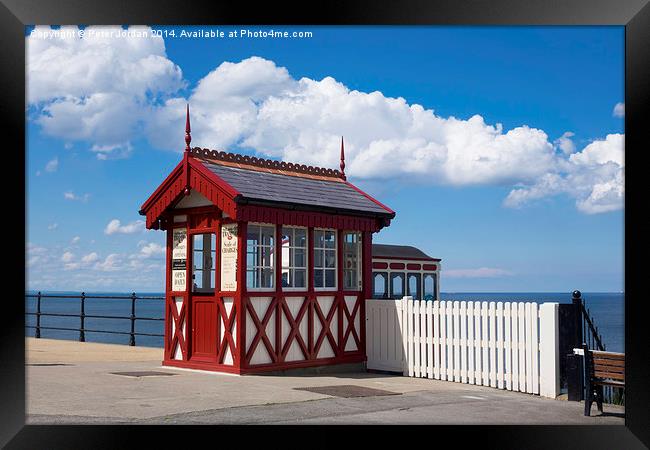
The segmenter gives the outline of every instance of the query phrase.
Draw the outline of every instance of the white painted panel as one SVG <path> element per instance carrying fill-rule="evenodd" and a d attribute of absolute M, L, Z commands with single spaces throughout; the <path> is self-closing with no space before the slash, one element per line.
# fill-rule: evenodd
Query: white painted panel
<path fill-rule="evenodd" d="M 420 304 L 420 331 L 421 329 L 420 338 L 420 370 L 422 378 L 427 376 L 427 349 L 426 340 L 427 336 L 426 317 L 426 306 L 427 302 L 421 299 Z"/>
<path fill-rule="evenodd" d="M 531 315 L 532 303 L 525 303 L 526 339 L 526 392 L 533 393 L 532 385 L 533 375 L 532 371 L 533 363 L 532 364 L 533 356 L 532 327 L 532 319 Z"/>
<path fill-rule="evenodd" d="M 539 394 L 539 347 L 538 324 L 538 307 L 537 303 L 531 303 L 531 345 L 532 349 L 531 353 L 532 365 L 532 393 Z"/>
<path fill-rule="evenodd" d="M 413 317 L 414 331 L 413 335 L 414 369 L 414 377 L 420 377 L 421 368 L 420 361 L 420 300 L 413 300 Z"/>
<path fill-rule="evenodd" d="M 402 296 L 402 300 L 399 300 L 400 303 L 399 306 L 401 308 L 400 315 L 400 327 L 402 331 L 402 353 L 404 356 L 403 360 L 402 368 L 404 375 L 408 375 L 408 303 L 406 298 Z"/>
<path fill-rule="evenodd" d="M 447 380 L 447 333 L 446 318 L 447 302 L 443 301 L 440 301 L 440 311 L 439 315 L 440 319 L 440 380 Z"/>
<path fill-rule="evenodd" d="M 512 390 L 515 391 L 519 390 L 519 383 L 520 381 L 519 374 L 519 325 L 518 304 L 515 302 L 511 302 L 511 326 L 512 330 L 511 335 L 512 359 Z"/>
<path fill-rule="evenodd" d="M 189 196 L 184 196 L 174 207 L 174 209 L 190 208 L 204 206 L 208 206 L 212 205 L 212 202 L 198 192 L 192 189 Z"/>
<path fill-rule="evenodd" d="M 292 319 L 296 321 L 301 308 L 304 302 L 305 297 L 287 297 L 286 302 Z M 305 359 L 297 339 L 297 337 L 294 337 L 285 358 L 286 361 L 297 361 Z M 291 331 L 291 327 L 284 311 L 282 314 L 282 339 L 281 337 L 282 347 L 286 344 L 288 337 Z M 308 341 L 307 331 L 308 315 L 306 310 L 302 319 L 298 326 L 299 334 L 303 339 L 306 345 Z"/>
<path fill-rule="evenodd" d="M 433 302 L 429 300 L 426 304 L 426 308 L 427 338 L 426 342 L 427 354 L 427 377 L 433 380 L 434 374 L 434 365 L 433 344 L 434 340 L 433 327 Z"/>
<path fill-rule="evenodd" d="M 434 379 L 440 379 L 440 368 L 441 366 L 440 359 L 440 301 L 434 301 L 432 306 L 433 322 L 433 332 L 434 374 Z"/>
<path fill-rule="evenodd" d="M 490 356 L 489 361 L 490 367 L 489 371 L 490 385 L 492 387 L 497 387 L 496 372 L 496 319 L 495 302 L 489 302 L 489 307 L 488 311 L 489 317 L 489 350 Z"/>
<path fill-rule="evenodd" d="M 414 355 L 413 346 L 414 328 L 413 317 L 414 303 L 411 296 L 406 296 L 407 310 L 407 321 L 408 335 L 407 333 L 408 341 L 408 370 L 409 376 L 414 376 Z"/>
<path fill-rule="evenodd" d="M 334 301 L 334 296 L 318 296 L 317 301 L 323 313 L 324 318 L 326 320 Z M 334 351 L 331 346 L 327 335 L 325 335 L 321 346 L 318 353 L 317 358 L 325 358 L 334 357 L 335 355 Z M 330 329 L 336 343 L 338 329 L 338 322 L 335 312 L 331 322 Z M 318 338 L 321 330 L 320 320 L 317 316 L 314 321 L 315 326 L 315 330 L 318 323 L 318 333 L 315 332 L 314 337 L 315 343 Z"/>
<path fill-rule="evenodd" d="M 558 317 L 559 303 L 543 303 L 540 308 L 540 371 L 540 395 L 546 397 L 555 399 L 560 392 L 559 373 L 559 324 Z"/>
<path fill-rule="evenodd" d="M 496 348 L 496 360 L 497 382 L 497 388 L 504 388 L 504 376 L 505 372 L 504 365 L 504 354 L 503 349 L 504 349 L 503 326 L 503 302 L 497 302 L 496 307 L 496 327 L 497 331 Z"/>
<path fill-rule="evenodd" d="M 460 322 L 459 301 L 454 301 L 452 310 L 453 330 L 453 381 L 460 382 Z"/>
<path fill-rule="evenodd" d="M 518 336 L 519 358 L 519 392 L 526 392 L 526 370 L 525 347 L 526 340 L 525 321 L 525 305 L 522 301 L 517 304 L 518 308 Z"/>
<path fill-rule="evenodd" d="M 460 310 L 459 314 L 460 322 L 460 340 L 459 344 L 460 350 L 460 381 L 463 383 L 467 383 L 467 302 L 463 300 L 460 304 Z"/>
<path fill-rule="evenodd" d="M 260 339 L 253 355 L 250 360 L 251 365 L 271 363 L 273 360 L 262 339 Z M 253 307 L 260 322 L 262 322 L 273 297 L 251 297 L 249 301 Z M 275 342 L 275 311 L 273 311 L 266 327 L 266 335 L 273 346 Z M 247 333 L 248 351 L 257 331 L 254 323 L 250 317 L 250 312 L 247 312 L 247 316 L 250 320 L 251 328 L 248 328 L 249 321 L 247 321 Z M 249 330 L 252 332 L 249 337 Z"/>
<path fill-rule="evenodd" d="M 504 340 L 505 364 L 504 387 L 509 390 L 512 390 L 512 355 L 511 332 L 511 306 L 510 302 L 504 302 Z"/>
<path fill-rule="evenodd" d="M 488 312 L 488 303 L 484 301 L 481 304 L 481 331 L 482 329 L 481 338 L 482 360 L 482 376 L 481 374 L 482 381 L 481 385 L 485 386 L 489 385 L 489 356 L 488 339 L 489 335 L 488 320 L 489 319 Z"/>
<path fill-rule="evenodd" d="M 467 354 L 468 362 L 467 366 L 468 376 L 468 384 L 475 384 L 475 344 L 474 321 L 474 302 L 470 300 L 467 304 L 467 337 L 468 343 Z"/>

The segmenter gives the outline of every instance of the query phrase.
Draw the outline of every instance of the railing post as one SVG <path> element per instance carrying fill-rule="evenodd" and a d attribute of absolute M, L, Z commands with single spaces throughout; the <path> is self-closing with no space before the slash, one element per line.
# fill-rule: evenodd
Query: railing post
<path fill-rule="evenodd" d="M 41 307 L 41 291 L 39 291 L 37 295 L 37 303 L 36 322 L 36 326 L 35 337 L 40 339 L 41 335 L 40 325 Z"/>
<path fill-rule="evenodd" d="M 131 313 L 130 320 L 131 324 L 130 339 L 129 345 L 131 346 L 135 346 L 135 307 L 136 295 L 134 291 L 131 295 Z"/>
<path fill-rule="evenodd" d="M 567 391 L 569 401 L 581 401 L 584 397 L 584 389 L 583 358 L 579 355 L 572 354 L 567 356 Z M 576 290 L 572 292 L 572 301 L 574 309 L 574 329 L 575 333 L 574 337 L 573 348 L 582 348 L 584 336 L 583 333 L 583 305 L 580 291 Z"/>
<path fill-rule="evenodd" d="M 81 300 L 80 321 L 80 332 L 79 341 L 81 342 L 85 342 L 85 292 L 81 292 Z"/>
<path fill-rule="evenodd" d="M 583 308 L 582 304 L 581 291 L 575 290 L 572 294 L 572 302 L 574 306 L 575 333 L 575 337 L 574 344 L 575 348 L 581 348 L 584 339 L 583 332 Z"/>

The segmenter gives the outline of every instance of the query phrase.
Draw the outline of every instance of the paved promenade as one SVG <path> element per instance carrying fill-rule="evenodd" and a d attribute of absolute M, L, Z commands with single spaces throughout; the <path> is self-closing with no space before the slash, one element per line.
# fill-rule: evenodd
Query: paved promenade
<path fill-rule="evenodd" d="M 479 424 L 601 424 L 624 425 L 623 407 L 605 405 L 605 412 L 602 416 L 594 406 L 591 417 L 583 417 L 583 403 L 547 399 L 532 395 L 457 383 L 397 376 L 363 373 L 287 376 L 238 376 L 161 367 L 162 349 L 58 340 L 27 338 L 27 424 L 105 424 L 120 423 L 143 424 Z M 299 389 L 332 386 L 349 386 L 387 391 L 390 395 L 346 398 Z M 161 373 L 156 376 L 124 376 L 114 372 L 153 372 Z"/>

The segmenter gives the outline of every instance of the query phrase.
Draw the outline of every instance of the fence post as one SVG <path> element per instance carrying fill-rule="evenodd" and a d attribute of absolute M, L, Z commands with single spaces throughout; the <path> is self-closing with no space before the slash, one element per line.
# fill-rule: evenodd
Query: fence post
<path fill-rule="evenodd" d="M 85 325 L 85 292 L 82 292 L 81 297 L 81 301 L 80 322 L 80 332 L 79 341 L 81 342 L 85 342 L 85 329 L 84 331 Z"/>
<path fill-rule="evenodd" d="M 582 356 L 571 354 L 566 356 L 567 360 L 567 366 L 566 368 L 567 378 L 568 401 L 580 401 L 584 399 L 583 384 L 583 365 Z M 574 312 L 574 337 L 573 348 L 582 348 L 584 338 L 583 333 L 583 305 L 580 291 L 576 290 L 572 292 L 572 301 Z"/>
<path fill-rule="evenodd" d="M 540 378 L 539 388 L 540 396 L 552 398 L 556 398 L 560 392 L 560 376 L 559 365 L 560 361 L 559 348 L 559 303 L 542 303 L 539 309 L 539 332 L 540 340 L 539 345 L 540 365 L 539 370 Z"/>
<path fill-rule="evenodd" d="M 37 303 L 36 322 L 36 326 L 35 337 L 40 339 L 41 335 L 40 325 L 41 307 L 41 291 L 39 291 L 37 295 Z"/>
<path fill-rule="evenodd" d="M 130 324 L 131 322 L 130 340 L 129 345 L 131 346 L 135 346 L 135 307 L 136 295 L 134 291 L 131 295 L 131 309 Z"/>

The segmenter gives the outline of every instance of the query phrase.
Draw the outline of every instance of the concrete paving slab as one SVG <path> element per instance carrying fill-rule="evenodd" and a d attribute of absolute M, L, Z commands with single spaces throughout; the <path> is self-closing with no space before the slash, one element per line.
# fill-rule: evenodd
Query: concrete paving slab
<path fill-rule="evenodd" d="M 27 338 L 27 424 L 80 423 L 408 423 L 537 424 L 624 424 L 623 408 L 607 405 L 605 410 L 609 415 L 597 417 L 583 417 L 582 403 L 545 399 L 534 395 L 505 391 L 487 387 L 394 375 L 367 373 L 347 373 L 322 375 L 238 376 L 208 372 L 175 369 L 161 366 L 162 349 Z M 394 392 L 402 395 L 341 398 L 295 388 L 302 388 L 349 385 Z M 144 372 L 148 371 L 172 373 L 176 376 L 126 377 L 110 372 Z M 592 415 L 599 414 L 594 407 Z"/>

